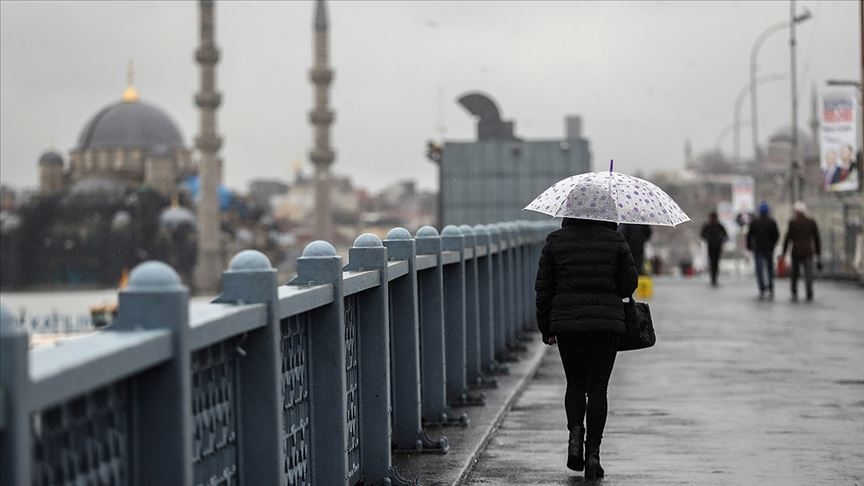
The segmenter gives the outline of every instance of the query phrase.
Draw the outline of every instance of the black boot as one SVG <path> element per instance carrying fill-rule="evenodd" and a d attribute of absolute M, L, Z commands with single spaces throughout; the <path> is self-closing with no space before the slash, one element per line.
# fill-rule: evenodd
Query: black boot
<path fill-rule="evenodd" d="M 572 470 L 577 471 L 582 471 L 584 467 L 584 453 L 583 448 L 585 428 L 581 426 L 576 426 L 571 429 L 569 434 L 567 467 Z"/>
<path fill-rule="evenodd" d="M 596 444 L 586 443 L 585 450 L 585 472 L 584 476 L 586 479 L 603 478 L 605 473 L 600 464 L 599 451 L 600 446 L 598 441 Z"/>

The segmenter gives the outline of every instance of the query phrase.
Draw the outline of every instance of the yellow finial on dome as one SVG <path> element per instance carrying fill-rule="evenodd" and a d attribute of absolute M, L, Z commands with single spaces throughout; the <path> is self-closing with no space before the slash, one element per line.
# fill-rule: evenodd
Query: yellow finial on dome
<path fill-rule="evenodd" d="M 122 96 L 122 101 L 129 103 L 134 103 L 139 101 L 139 95 L 137 90 L 134 86 L 134 66 L 132 61 L 129 61 L 127 68 L 127 86 Z"/>

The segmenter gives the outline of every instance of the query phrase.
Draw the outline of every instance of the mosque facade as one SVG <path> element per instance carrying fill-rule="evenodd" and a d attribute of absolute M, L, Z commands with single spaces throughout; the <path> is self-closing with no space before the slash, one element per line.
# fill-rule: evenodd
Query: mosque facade
<path fill-rule="evenodd" d="M 131 188 L 146 185 L 168 198 L 176 196 L 180 185 L 198 171 L 192 161 L 191 152 L 184 143 L 182 135 L 177 125 L 168 114 L 156 105 L 142 101 L 131 79 L 120 101 L 107 105 L 92 116 L 82 128 L 76 146 L 69 152 L 68 165 L 61 154 L 52 150 L 46 151 L 39 159 L 39 191 L 44 194 L 64 192 L 80 181 L 96 179 Z"/>

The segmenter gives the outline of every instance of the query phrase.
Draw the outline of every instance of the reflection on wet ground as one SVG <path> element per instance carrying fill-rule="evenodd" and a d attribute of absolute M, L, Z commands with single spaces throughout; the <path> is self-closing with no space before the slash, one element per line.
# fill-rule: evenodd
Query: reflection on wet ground
<path fill-rule="evenodd" d="M 563 408 L 564 378 L 557 352 L 549 348 L 535 377 L 509 412 L 468 479 L 468 484 L 726 485 L 730 484 L 835 485 L 864 485 L 864 327 L 858 304 L 864 296 L 864 290 L 851 284 L 817 281 L 815 303 L 790 303 L 786 298 L 786 281 L 780 281 L 775 302 L 757 301 L 754 282 L 743 278 L 712 288 L 704 281 L 656 280 L 651 306 L 659 343 L 653 349 L 620 353 L 610 382 L 609 414 L 601 456 L 607 477 L 600 481 L 587 481 L 565 467 L 567 438 Z"/>

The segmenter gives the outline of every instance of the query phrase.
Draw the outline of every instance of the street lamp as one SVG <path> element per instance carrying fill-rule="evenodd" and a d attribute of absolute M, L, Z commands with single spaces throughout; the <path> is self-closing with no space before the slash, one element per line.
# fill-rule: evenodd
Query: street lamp
<path fill-rule="evenodd" d="M 733 121 L 734 131 L 734 155 L 736 163 L 740 163 L 741 158 L 740 155 L 740 113 L 744 98 L 753 88 L 752 83 L 747 83 L 739 92 L 736 98 L 735 104 Z M 761 84 L 767 82 L 785 79 L 786 74 L 775 74 L 762 76 L 756 79 L 756 84 Z M 754 159 L 758 157 L 754 152 Z M 754 143 L 754 147 L 758 146 Z"/>
<path fill-rule="evenodd" d="M 809 10 L 805 9 L 804 14 L 796 16 L 795 11 L 795 6 L 796 0 L 791 0 L 790 5 L 790 70 L 791 124 L 791 139 L 790 170 L 792 179 L 791 194 L 791 202 L 793 203 L 800 198 L 800 165 L 798 153 L 798 129 L 797 124 L 798 112 L 797 89 L 797 67 L 796 48 L 795 25 L 798 23 L 811 17 Z"/>
<path fill-rule="evenodd" d="M 759 150 L 758 134 L 757 95 L 756 87 L 757 83 L 756 76 L 758 52 L 765 40 L 772 34 L 789 27 L 795 24 L 803 22 L 811 18 L 812 14 L 805 8 L 805 12 L 795 17 L 790 21 L 784 21 L 770 26 L 758 36 L 751 49 L 750 60 L 750 83 L 751 105 L 752 135 L 752 139 L 754 151 L 754 157 L 757 167 L 761 167 L 761 158 Z"/>
<path fill-rule="evenodd" d="M 736 158 L 732 161 L 738 163 L 737 156 L 738 130 L 742 126 L 750 126 L 750 120 L 740 120 L 736 117 L 733 123 L 724 127 L 719 133 L 715 141 L 715 147 L 718 151 L 722 151 L 722 145 L 729 133 L 733 132 L 735 136 L 736 152 Z"/>

